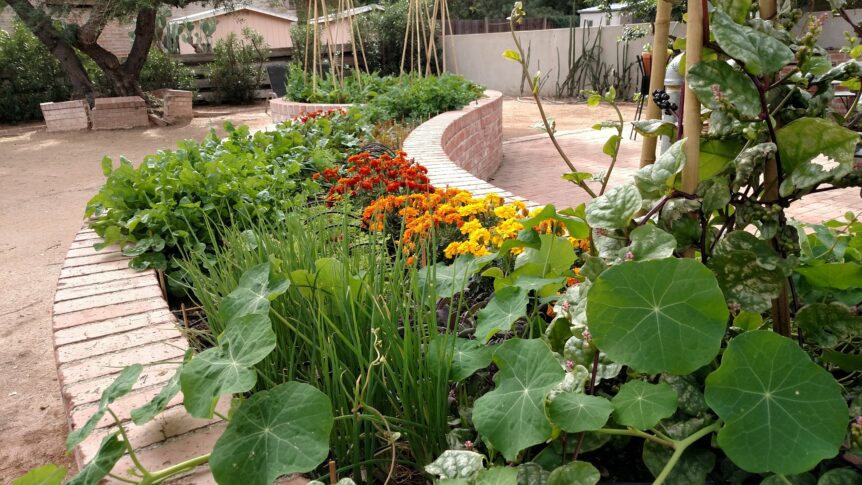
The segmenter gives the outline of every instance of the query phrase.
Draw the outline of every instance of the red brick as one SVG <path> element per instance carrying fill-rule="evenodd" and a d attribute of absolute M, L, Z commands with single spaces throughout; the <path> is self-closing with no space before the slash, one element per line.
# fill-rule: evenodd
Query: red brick
<path fill-rule="evenodd" d="M 158 283 L 155 277 L 150 273 L 138 273 L 129 277 L 112 281 L 83 286 L 77 286 L 58 289 L 55 294 L 55 303 L 59 302 L 109 293 L 136 288 L 140 288 L 148 286 L 156 286 L 158 289 Z"/>
<path fill-rule="evenodd" d="M 77 325 L 87 324 L 119 317 L 168 308 L 166 303 L 161 297 L 157 297 L 144 300 L 140 300 L 95 308 L 58 315 L 54 316 L 54 329 L 73 327 Z"/>
<path fill-rule="evenodd" d="M 57 316 L 68 313 L 110 306 L 116 304 L 131 302 L 155 298 L 160 298 L 162 294 L 160 287 L 153 282 L 146 286 L 121 290 L 103 294 L 96 294 L 85 297 L 55 302 L 54 307 L 54 315 Z"/>
<path fill-rule="evenodd" d="M 116 318 L 59 329 L 54 331 L 54 344 L 59 348 L 66 345 L 130 331 L 137 329 L 151 326 L 160 329 L 169 327 L 176 329 L 177 321 L 173 314 L 166 307 L 161 309 L 149 311 L 132 315 L 126 315 Z M 161 330 L 155 331 L 153 333 L 161 333 Z"/>
<path fill-rule="evenodd" d="M 187 341 L 183 336 L 175 340 L 148 344 L 137 347 L 119 349 L 115 352 L 87 358 L 87 355 L 71 357 L 83 357 L 83 360 L 74 360 L 67 364 L 62 364 L 58 367 L 62 384 L 67 385 L 112 374 L 114 372 L 132 364 L 148 364 L 162 361 L 180 359 L 188 346 Z"/>

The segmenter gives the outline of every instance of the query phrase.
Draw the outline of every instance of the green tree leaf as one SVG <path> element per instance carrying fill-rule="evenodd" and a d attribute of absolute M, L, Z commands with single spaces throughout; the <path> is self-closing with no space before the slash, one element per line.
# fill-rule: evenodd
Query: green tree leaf
<path fill-rule="evenodd" d="M 529 294 L 528 290 L 515 286 L 509 286 L 497 291 L 487 306 L 478 313 L 478 321 L 475 333 L 476 338 L 485 343 L 498 332 L 511 330 L 512 324 L 520 318 L 525 317 L 529 300 Z"/>
<path fill-rule="evenodd" d="M 632 185 L 621 185 L 608 190 L 605 194 L 596 198 L 589 203 L 586 208 L 587 223 L 594 228 L 617 229 L 627 227 L 633 216 L 641 209 L 642 197 L 636 188 Z"/>
<path fill-rule="evenodd" d="M 69 434 L 66 441 L 67 451 L 72 452 L 76 446 L 91 434 L 108 409 L 108 406 L 117 399 L 129 393 L 137 381 L 139 376 L 144 368 L 139 364 L 135 364 L 124 368 L 118 377 L 103 391 L 96 411 L 81 428 L 73 431 Z"/>
<path fill-rule="evenodd" d="M 847 262 L 849 263 L 828 263 L 824 264 L 800 267 L 795 270 L 811 284 L 819 287 L 834 288 L 843 290 L 862 287 L 862 264 Z"/>
<path fill-rule="evenodd" d="M 578 433 L 584 431 L 592 431 L 602 428 L 606 423 L 614 409 L 610 401 L 601 397 L 577 393 L 563 393 L 556 396 L 549 405 L 549 415 L 552 421 L 562 430 L 571 433 Z"/>
<path fill-rule="evenodd" d="M 800 310 L 796 317 L 796 324 L 802 329 L 804 337 L 807 343 L 811 343 L 822 348 L 831 349 L 842 343 L 846 343 L 862 335 L 862 317 L 854 316 L 846 305 L 837 302 L 827 303 L 814 303 L 807 305 Z"/>
<path fill-rule="evenodd" d="M 758 90 L 751 79 L 744 73 L 735 69 L 724 61 L 718 60 L 701 61 L 690 69 L 688 75 L 689 85 L 696 94 L 699 100 L 707 107 L 714 110 L 724 109 L 727 102 L 731 105 L 745 118 L 755 118 L 759 116 L 761 110 Z"/>
<path fill-rule="evenodd" d="M 203 351 L 182 367 L 180 381 L 186 410 L 193 416 L 203 418 L 211 418 L 219 395 L 250 391 L 257 381 L 257 373 L 253 366 L 264 359 L 276 347 L 276 337 L 267 314 L 249 314 L 231 321 L 223 333 L 218 338 L 218 346 Z"/>
<path fill-rule="evenodd" d="M 753 75 L 758 76 L 775 73 L 794 59 L 794 55 L 790 48 L 779 41 L 746 25 L 739 25 L 724 12 L 716 10 L 712 13 L 711 31 L 714 35 L 719 46 L 729 55 L 743 62 L 746 70 Z"/>
<path fill-rule="evenodd" d="M 610 268 L 598 277 L 589 292 L 587 303 L 587 320 L 594 344 L 614 361 L 628 365 L 643 373 L 658 373 L 687 374 L 710 362 L 717 354 L 726 329 L 728 310 L 713 273 L 700 263 L 690 259 L 668 258 L 641 262 L 626 262 Z"/>
<path fill-rule="evenodd" d="M 654 427 L 660 420 L 673 415 L 677 408 L 677 393 L 671 386 L 664 382 L 653 384 L 638 380 L 633 380 L 622 385 L 618 393 L 611 401 L 614 408 L 614 418 L 616 422 L 624 426 L 629 426 L 637 429 L 644 430 Z"/>
<path fill-rule="evenodd" d="M 674 237 L 653 224 L 648 223 L 633 230 L 630 234 L 631 243 L 629 249 L 635 261 L 640 261 L 666 258 L 672 255 L 677 243 Z"/>
<path fill-rule="evenodd" d="M 255 266 L 249 269 L 241 276 L 238 287 L 222 299 L 219 306 L 219 313 L 224 322 L 229 322 L 233 319 L 252 314 L 268 314 L 271 300 L 283 293 L 288 289 L 290 281 L 284 278 L 271 275 L 270 263 L 266 262 Z"/>
<path fill-rule="evenodd" d="M 832 121 L 822 118 L 803 117 L 793 121 L 776 132 L 782 168 L 789 176 L 782 184 L 781 189 L 782 195 L 788 195 L 794 188 L 803 189 L 810 188 L 822 182 L 845 176 L 853 170 L 855 148 L 859 138 L 858 133 L 843 127 Z M 824 155 L 838 164 L 828 170 L 813 160 L 820 155 Z"/>
<path fill-rule="evenodd" d="M 428 356 L 432 369 L 441 369 L 441 362 L 445 359 L 449 358 L 449 378 L 457 382 L 462 381 L 477 371 L 490 365 L 494 350 L 477 340 L 471 340 L 442 334 L 436 336 L 429 345 Z"/>
<path fill-rule="evenodd" d="M 252 485 L 269 485 L 277 478 L 285 474 L 310 472 L 325 459 L 329 451 L 329 439 L 334 420 L 331 405 L 326 395 L 308 384 L 288 381 L 269 390 L 255 393 L 239 407 L 222 435 L 215 444 L 210 460 L 210 465 L 214 478 L 220 483 L 240 483 Z"/>
<path fill-rule="evenodd" d="M 575 461 L 557 468 L 550 473 L 547 480 L 547 485 L 594 485 L 600 480 L 601 476 L 598 470 L 592 464 L 582 461 Z"/>
<path fill-rule="evenodd" d="M 707 483 L 707 476 L 715 466 L 716 459 L 715 454 L 708 450 L 695 447 L 691 447 L 685 450 L 666 479 L 664 483 L 670 485 L 686 485 Z M 658 476 L 671 457 L 674 450 L 645 439 L 642 454 L 643 461 L 654 477 Z"/>
<path fill-rule="evenodd" d="M 543 442 L 551 436 L 552 428 L 545 414 L 544 400 L 551 389 L 562 381 L 565 373 L 545 343 L 538 339 L 525 340 L 512 338 L 500 346 L 495 353 L 493 360 L 500 369 L 495 378 L 495 389 L 476 400 L 473 412 L 474 425 L 489 445 L 500 451 L 507 460 L 514 461 L 521 450 Z"/>
<path fill-rule="evenodd" d="M 754 473 L 770 472 L 784 474 L 796 474 L 810 469 L 823 459 L 835 456 L 844 438 L 847 422 L 848 411 L 839 385 L 829 373 L 811 361 L 807 354 L 795 342 L 769 331 L 754 331 L 745 333 L 731 340 L 723 356 L 720 367 L 709 375 L 706 380 L 705 397 L 708 404 L 725 423 L 718 435 L 718 444 L 733 462 L 742 469 Z"/>
<path fill-rule="evenodd" d="M 108 475 L 116 464 L 125 453 L 127 449 L 126 444 L 118 439 L 120 433 L 116 432 L 106 436 L 101 442 L 100 447 L 95 457 L 72 479 L 65 484 L 68 485 L 98 485 Z"/>
<path fill-rule="evenodd" d="M 12 485 L 62 485 L 62 481 L 68 471 L 64 468 L 52 464 L 48 464 L 32 469 L 24 475 L 12 481 Z"/>

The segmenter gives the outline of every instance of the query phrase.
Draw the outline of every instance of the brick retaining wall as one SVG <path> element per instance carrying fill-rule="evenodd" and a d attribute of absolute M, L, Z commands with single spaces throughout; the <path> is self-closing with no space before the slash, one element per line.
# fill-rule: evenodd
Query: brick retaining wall
<path fill-rule="evenodd" d="M 90 119 L 90 110 L 86 100 L 72 100 L 74 101 L 40 103 L 40 107 L 45 121 L 48 132 L 62 131 L 83 130 L 89 129 Z"/>
<path fill-rule="evenodd" d="M 95 107 L 91 110 L 92 128 L 96 130 L 121 129 L 150 126 L 146 102 L 139 96 L 128 96 L 124 97 L 95 98 Z"/>
<path fill-rule="evenodd" d="M 348 108 L 353 105 L 349 104 L 304 103 L 281 99 L 270 99 L 269 104 L 270 116 L 276 124 L 296 117 L 304 113 L 344 108 Z"/>

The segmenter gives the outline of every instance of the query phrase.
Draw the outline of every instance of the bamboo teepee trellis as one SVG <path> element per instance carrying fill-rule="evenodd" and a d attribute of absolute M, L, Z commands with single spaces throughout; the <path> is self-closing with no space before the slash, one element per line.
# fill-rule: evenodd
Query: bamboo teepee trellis
<path fill-rule="evenodd" d="M 451 33 L 451 22 L 447 0 L 434 0 L 432 5 L 428 0 L 408 0 L 407 25 L 405 31 L 399 74 L 403 75 L 408 71 L 427 76 L 432 73 L 432 62 L 434 67 L 434 72 L 442 72 L 447 70 L 447 48 L 446 43 L 447 31 Z M 441 28 L 440 44 L 442 52 L 438 57 L 437 31 L 438 21 Z"/>
<path fill-rule="evenodd" d="M 350 36 L 349 43 L 352 55 L 354 73 L 357 77 L 357 82 L 361 82 L 359 75 L 361 69 L 369 71 L 361 34 L 356 23 L 356 17 L 352 0 L 340 0 L 334 13 L 330 12 L 326 0 L 308 0 L 306 12 L 309 16 L 305 39 L 304 72 L 308 76 L 309 58 L 311 53 L 311 66 L 312 92 L 317 93 L 318 81 L 323 74 L 323 59 L 321 49 L 322 39 L 320 26 L 322 22 L 326 35 L 326 48 L 329 61 L 329 73 L 333 82 L 343 87 L 345 66 L 343 53 L 337 56 L 336 47 L 336 40 L 333 36 L 333 29 L 330 23 L 330 19 L 337 22 L 341 19 L 346 19 Z"/>

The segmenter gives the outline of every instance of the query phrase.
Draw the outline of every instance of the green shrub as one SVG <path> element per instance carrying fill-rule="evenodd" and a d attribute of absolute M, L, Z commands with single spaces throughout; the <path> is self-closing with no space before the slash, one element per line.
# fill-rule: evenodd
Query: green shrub
<path fill-rule="evenodd" d="M 383 95 L 376 97 L 368 103 L 365 109 L 372 120 L 378 121 L 394 119 L 409 122 L 423 121 L 437 114 L 454 109 L 459 109 L 480 97 L 484 91 L 482 87 L 457 75 L 449 74 L 427 77 L 407 76 L 403 78 Z"/>
<path fill-rule="evenodd" d="M 387 91 L 398 82 L 396 77 L 382 77 L 376 73 L 370 74 L 352 71 L 345 74 L 342 87 L 337 84 L 330 75 L 318 80 L 316 94 L 313 90 L 310 74 L 305 74 L 300 63 L 291 63 L 288 68 L 288 76 L 286 84 L 287 92 L 287 98 L 295 101 L 317 103 L 364 103 Z"/>
<path fill-rule="evenodd" d="M 320 189 L 310 176 L 344 158 L 345 153 L 360 143 L 368 131 L 356 113 L 335 113 L 282 124 L 275 131 L 250 134 L 247 127 L 234 128 L 227 124 L 228 137 L 222 141 L 213 132 L 200 144 L 190 140 L 179 142 L 179 150 L 166 150 L 146 157 L 138 168 L 123 158 L 117 168 L 107 156 L 102 162 L 108 181 L 87 205 L 86 216 L 96 216 L 90 224 L 107 244 L 122 244 L 124 254 L 134 257 L 129 265 L 137 269 L 174 267 L 171 259 L 182 254 L 211 254 L 219 239 L 211 232 L 210 222 L 225 225 L 252 223 L 261 219 L 275 221 L 283 219 L 288 208 L 302 204 Z"/>
<path fill-rule="evenodd" d="M 193 91 L 196 91 L 196 86 L 194 78 L 194 71 L 178 60 L 174 59 L 169 55 L 154 47 L 150 49 L 147 60 L 143 67 L 140 77 L 140 83 L 143 91 L 150 91 L 165 88 Z"/>
<path fill-rule="evenodd" d="M 11 32 L 0 31 L 0 123 L 17 122 L 41 118 L 40 102 L 67 101 L 71 92 L 69 84 L 59 63 L 39 40 L 21 23 L 16 21 Z"/>
<path fill-rule="evenodd" d="M 217 42 L 214 49 L 214 58 L 210 68 L 210 79 L 218 101 L 223 103 L 236 104 L 247 103 L 253 100 L 255 92 L 260 85 L 265 73 L 264 64 L 268 57 L 269 48 L 260 34 L 249 28 L 244 28 L 242 39 L 232 33 Z"/>

